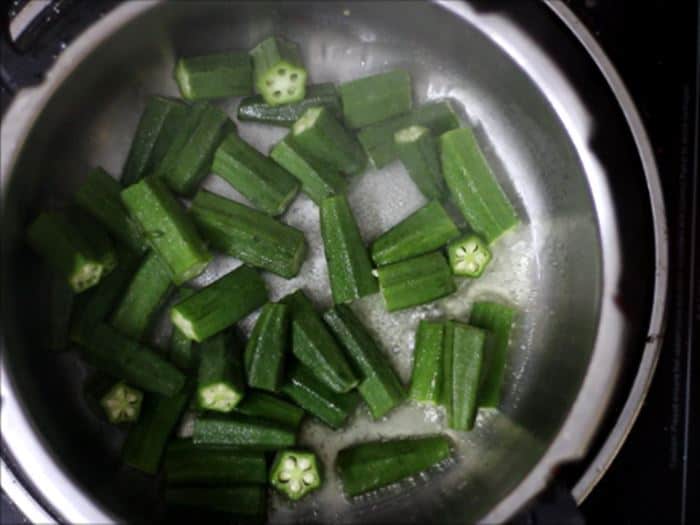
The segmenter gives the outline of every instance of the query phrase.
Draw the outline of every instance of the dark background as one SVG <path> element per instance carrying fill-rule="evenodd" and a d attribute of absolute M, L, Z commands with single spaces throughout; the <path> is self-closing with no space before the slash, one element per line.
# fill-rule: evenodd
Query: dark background
<path fill-rule="evenodd" d="M 571 516 L 564 490 L 554 491 L 547 501 L 555 510 L 551 512 L 531 512 L 521 520 L 525 523 L 560 523 L 669 524 L 700 524 L 700 465 L 698 427 L 698 378 L 700 374 L 700 355 L 693 356 L 691 350 L 700 350 L 700 265 L 696 249 L 700 225 L 698 219 L 698 80 L 700 5 L 694 0 L 565 0 L 599 41 L 623 78 L 636 103 L 653 144 L 665 194 L 669 225 L 671 272 L 667 333 L 656 373 L 645 404 L 630 436 L 610 469 L 579 510 L 583 516 Z M 59 29 L 41 27 L 40 35 L 44 52 L 19 55 L 3 47 L 0 87 L 3 110 L 15 88 L 39 78 L 40 73 L 85 24 L 99 18 L 115 2 L 98 0 L 62 0 L 57 13 L 47 13 L 47 18 L 56 19 L 61 15 L 72 20 Z M 7 524 L 23 522 L 3 493 L 0 509 L 0 522 Z M 568 479 L 575 479 L 578 466 L 563 470 L 559 486 L 566 487 Z M 7 71 L 17 70 L 18 61 L 26 65 L 20 77 L 7 77 Z M 25 1 L 9 2 L 10 7 L 20 7 Z"/>

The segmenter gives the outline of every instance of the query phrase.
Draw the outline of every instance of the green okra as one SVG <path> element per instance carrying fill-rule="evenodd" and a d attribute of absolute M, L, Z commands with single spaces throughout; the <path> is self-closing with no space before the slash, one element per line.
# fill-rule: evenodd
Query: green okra
<path fill-rule="evenodd" d="M 270 391 L 277 391 L 282 381 L 285 354 L 288 346 L 289 328 L 290 323 L 287 306 L 283 304 L 268 303 L 262 310 L 247 343 L 244 356 L 247 384 L 252 387 Z"/>
<path fill-rule="evenodd" d="M 309 196 L 316 204 L 320 204 L 324 198 L 335 195 L 344 193 L 347 186 L 346 180 L 332 165 L 303 153 L 295 143 L 291 134 L 289 134 L 270 150 L 270 157 L 301 182 L 301 190 Z"/>
<path fill-rule="evenodd" d="M 236 406 L 235 411 L 245 415 L 262 419 L 278 423 L 289 427 L 292 429 L 298 429 L 304 416 L 304 410 L 274 395 L 260 391 L 248 391 L 241 402 Z"/>
<path fill-rule="evenodd" d="M 355 219 L 345 196 L 340 195 L 326 198 L 322 202 L 320 208 L 321 233 L 323 239 L 325 255 L 334 303 L 339 304 L 348 302 L 378 292 L 377 281 L 372 272 L 372 265 Z"/>
<path fill-rule="evenodd" d="M 197 56 L 180 58 L 177 62 L 174 73 L 182 97 L 187 100 L 213 99 L 248 95 L 253 92 L 253 83 L 252 64 L 249 54 L 245 52 L 228 52 Z"/>
<path fill-rule="evenodd" d="M 519 224 L 519 219 L 514 209 L 492 172 L 471 129 L 461 128 L 444 133 L 439 139 L 443 174 L 452 197 L 473 231 L 477 233 L 490 243 L 494 241 L 504 233 Z"/>
<path fill-rule="evenodd" d="M 422 126 L 411 126 L 396 132 L 394 136 L 395 147 L 398 157 L 406 169 L 409 175 L 421 192 L 429 199 L 443 200 L 445 193 L 437 144 L 429 129 Z"/>
<path fill-rule="evenodd" d="M 264 282 L 257 271 L 247 266 L 241 266 L 174 305 L 170 310 L 170 317 L 173 323 L 187 337 L 196 341 L 201 342 L 213 335 L 229 327 L 267 302 L 267 290 Z"/>
<path fill-rule="evenodd" d="M 395 133 L 405 128 L 416 125 L 428 128 L 435 137 L 445 132 L 459 127 L 459 120 L 449 101 L 433 101 L 416 108 L 408 114 L 398 116 L 390 120 L 374 124 L 361 129 L 358 133 L 358 139 L 367 154 L 376 168 L 380 169 L 398 158 L 398 154 L 394 140 Z"/>
<path fill-rule="evenodd" d="M 314 453 L 297 449 L 278 451 L 270 471 L 270 482 L 272 486 L 292 501 L 298 501 L 321 486 L 321 470 L 319 466 L 320 462 Z"/>
<path fill-rule="evenodd" d="M 198 417 L 194 422 L 193 442 L 198 445 L 222 445 L 263 451 L 281 449 L 287 447 L 294 446 L 296 442 L 296 430 L 282 424 L 240 414 L 229 414 L 216 416 Z"/>
<path fill-rule="evenodd" d="M 122 199 L 130 213 L 139 223 L 149 244 L 169 269 L 173 283 L 180 285 L 200 274 L 208 264 L 212 257 L 190 218 L 183 207 L 160 179 L 153 177 L 148 177 L 122 191 Z"/>
<path fill-rule="evenodd" d="M 398 69 L 354 80 L 341 84 L 338 88 L 343 108 L 344 118 L 349 127 L 354 128 L 364 127 L 409 112 L 412 107 L 412 95 L 411 78 L 408 72 Z"/>
<path fill-rule="evenodd" d="M 271 105 L 264 101 L 261 95 L 244 98 L 239 105 L 237 115 L 239 121 L 250 121 L 288 127 L 301 117 L 305 110 L 311 107 L 324 106 L 328 108 L 337 119 L 343 115 L 339 97 L 333 83 L 323 83 L 307 86 L 305 97 L 300 101 L 276 105 Z"/>
<path fill-rule="evenodd" d="M 267 214 L 204 190 L 200 190 L 193 201 L 190 212 L 197 226 L 205 238 L 209 240 L 213 248 L 221 252 L 239 259 L 247 264 L 266 270 L 286 278 L 291 278 L 297 275 L 304 261 L 307 249 L 304 233 L 299 230 L 274 219 Z"/>
<path fill-rule="evenodd" d="M 141 340 L 154 319 L 155 314 L 166 299 L 172 289 L 172 283 L 169 270 L 157 254 L 151 252 L 145 258 L 134 274 L 111 318 L 110 322 L 115 328 L 128 337 L 137 340 Z"/>
<path fill-rule="evenodd" d="M 199 367 L 199 349 L 198 345 L 185 335 L 177 326 L 173 326 L 169 346 L 169 360 L 179 368 L 184 371 L 191 371 Z M 177 302 L 181 301 L 193 295 L 197 290 L 184 287 L 179 289 L 177 296 Z"/>
<path fill-rule="evenodd" d="M 231 132 L 227 134 L 215 153 L 212 169 L 214 173 L 223 179 L 245 197 L 257 208 L 271 215 L 276 216 L 283 213 L 297 194 L 299 187 L 298 181 L 288 172 L 272 160 L 261 153 L 239 137 L 236 133 Z"/>
<path fill-rule="evenodd" d="M 198 371 L 197 401 L 200 409 L 228 413 L 240 402 L 245 392 L 245 380 L 240 353 L 240 349 L 234 347 L 231 337 L 225 332 L 221 332 L 209 338 L 200 344 L 200 359 Z"/>
<path fill-rule="evenodd" d="M 83 386 L 83 392 L 89 407 L 102 419 L 106 419 L 110 424 L 132 423 L 138 420 L 140 413 L 143 397 L 143 392 L 129 385 L 122 381 L 98 372 L 87 378 Z"/>
<path fill-rule="evenodd" d="M 262 41 L 250 51 L 253 63 L 253 70 L 256 90 L 263 98 L 265 102 L 273 106 L 301 101 L 305 96 L 306 90 L 307 71 L 302 61 L 298 44 L 278 36 L 272 36 Z"/>
<path fill-rule="evenodd" d="M 428 303 L 452 293 L 456 290 L 451 270 L 444 256 L 439 252 L 431 253 L 378 268 L 377 271 L 380 289 L 388 311 L 394 311 Z"/>
<path fill-rule="evenodd" d="M 448 246 L 448 256 L 453 274 L 460 276 L 475 278 L 480 277 L 491 260 L 492 256 L 491 252 L 485 242 L 476 235 L 469 234 L 461 238 L 453 241 Z"/>
<path fill-rule="evenodd" d="M 486 334 L 483 330 L 461 323 L 453 322 L 452 348 L 445 348 L 445 352 L 451 352 L 451 365 L 452 373 L 450 378 L 445 378 L 444 384 L 450 388 L 446 395 L 452 397 L 449 403 L 448 426 L 453 429 L 464 431 L 473 429 L 477 408 L 477 398 L 480 381 Z"/>
<path fill-rule="evenodd" d="M 421 320 L 416 333 L 412 376 L 409 394 L 410 398 L 418 402 L 439 403 L 441 398 L 441 391 L 443 380 L 443 361 L 445 326 L 445 322 Z"/>
<path fill-rule="evenodd" d="M 367 158 L 360 144 L 352 133 L 345 129 L 327 108 L 321 106 L 308 108 L 292 127 L 292 137 L 300 152 L 310 157 L 319 159 L 338 171 L 350 175 L 360 174 L 367 166 Z"/>
<path fill-rule="evenodd" d="M 345 349 L 356 368 L 361 374 L 363 378 L 358 388 L 361 395 L 369 407 L 372 414 L 375 419 L 382 417 L 406 398 L 404 388 L 386 356 L 380 349 L 375 341 L 349 307 L 345 305 L 338 305 L 324 313 L 324 319 L 330 327 L 337 339 Z"/>
<path fill-rule="evenodd" d="M 440 203 L 435 200 L 430 202 L 384 233 L 373 242 L 371 248 L 372 260 L 379 266 L 387 265 L 437 250 L 459 235 L 459 230 Z"/>

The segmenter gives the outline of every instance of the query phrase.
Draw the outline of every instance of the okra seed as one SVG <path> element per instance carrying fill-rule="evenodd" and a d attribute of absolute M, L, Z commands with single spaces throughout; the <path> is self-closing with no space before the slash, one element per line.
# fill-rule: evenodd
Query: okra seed
<path fill-rule="evenodd" d="M 287 92 L 289 95 L 293 95 L 295 91 L 295 89 L 293 88 L 289 88 L 287 91 Z"/>
<path fill-rule="evenodd" d="M 286 73 L 286 69 L 284 68 L 279 68 L 278 70 L 278 74 L 280 75 L 284 75 Z"/>
<path fill-rule="evenodd" d="M 456 250 L 456 252 L 457 256 L 462 257 L 466 255 L 466 250 L 463 248 L 461 247 Z"/>
<path fill-rule="evenodd" d="M 297 80 L 298 76 L 298 73 L 293 73 L 290 75 L 290 79 L 293 81 Z"/>
<path fill-rule="evenodd" d="M 302 479 L 304 483 L 308 485 L 309 485 L 315 482 L 315 477 L 312 472 L 308 472 L 303 475 Z"/>
<path fill-rule="evenodd" d="M 298 466 L 302 471 L 308 470 L 311 466 L 311 462 L 306 458 L 300 458 L 298 461 Z"/>
<path fill-rule="evenodd" d="M 280 97 L 282 93 L 281 92 L 280 90 L 276 90 L 275 92 L 274 90 L 274 96 L 276 97 Z"/>
<path fill-rule="evenodd" d="M 273 83 L 271 79 L 270 81 L 269 78 L 266 82 L 266 84 L 268 87 L 272 86 Z"/>
<path fill-rule="evenodd" d="M 471 262 L 467 264 L 467 270 L 472 273 L 477 271 L 478 269 L 478 265 L 476 264 L 477 263 Z"/>
<path fill-rule="evenodd" d="M 290 472 L 285 470 L 285 471 L 280 472 L 279 477 L 280 480 L 284 482 L 285 481 L 289 481 L 291 478 L 291 474 Z"/>
<path fill-rule="evenodd" d="M 289 482 L 289 487 L 292 492 L 298 492 L 302 489 L 301 484 L 298 480 L 293 480 Z"/>
<path fill-rule="evenodd" d="M 284 460 L 283 468 L 287 470 L 291 470 L 296 468 L 296 462 L 294 458 L 288 458 Z"/>

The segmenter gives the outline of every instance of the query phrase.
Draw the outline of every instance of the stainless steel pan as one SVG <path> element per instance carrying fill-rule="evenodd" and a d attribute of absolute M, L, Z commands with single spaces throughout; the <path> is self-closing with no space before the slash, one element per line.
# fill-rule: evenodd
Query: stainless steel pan
<path fill-rule="evenodd" d="M 272 32 L 281 32 L 301 43 L 313 81 L 343 81 L 393 67 L 404 67 L 414 75 L 416 101 L 447 97 L 457 100 L 464 121 L 474 126 L 496 174 L 524 218 L 524 227 L 498 244 L 495 264 L 479 282 L 461 284 L 458 294 L 429 307 L 389 316 L 377 296 L 358 302 L 357 309 L 387 348 L 405 380 L 410 374 L 412 334 L 420 317 L 463 316 L 474 299 L 496 295 L 523 310 L 514 339 L 502 412 L 480 415 L 475 431 L 457 436 L 458 458 L 448 469 L 396 491 L 388 491 L 350 505 L 337 496 L 337 481 L 330 470 L 324 493 L 291 511 L 276 506 L 273 521 L 445 523 L 496 522 L 507 519 L 546 485 L 558 465 L 583 456 L 603 417 L 622 369 L 635 377 L 617 423 L 596 460 L 586 469 L 573 494 L 582 499 L 608 465 L 633 421 L 655 366 L 662 326 L 667 270 L 664 212 L 655 166 L 643 128 L 625 88 L 591 37 L 561 2 L 399 2 L 248 3 L 130 2 L 117 8 L 88 30 L 63 53 L 40 86 L 19 93 L 2 124 L 3 274 L 2 430 L 5 462 L 29 485 L 43 512 L 69 522 L 148 521 L 157 513 L 154 483 L 119 466 L 119 438 L 91 418 L 80 401 L 80 380 L 85 372 L 73 353 L 50 355 L 39 344 L 45 307 L 40 266 L 21 241 L 22 229 L 38 208 L 68 198 L 90 167 L 98 164 L 118 175 L 146 96 L 151 93 L 176 94 L 171 72 L 175 56 L 246 47 Z M 352 184 L 350 198 L 367 241 L 414 210 L 423 202 L 398 164 L 365 175 Z M 357 414 L 353 432 L 331 432 L 312 424 L 301 437 L 319 448 L 328 465 L 338 448 L 358 438 L 436 431 L 440 414 L 407 406 L 383 422 L 371 424 L 364 413 Z M 306 231 L 312 252 L 299 277 L 290 281 L 268 278 L 274 298 L 302 285 L 323 305 L 330 301 L 314 204 L 300 196 L 284 219 Z M 256 125 L 243 125 L 240 133 L 263 151 L 283 132 Z M 197 282 L 205 283 L 238 263 L 221 258 Z M 238 199 L 233 191 L 213 176 L 205 185 Z M 223 104 L 234 115 L 235 101 Z"/>

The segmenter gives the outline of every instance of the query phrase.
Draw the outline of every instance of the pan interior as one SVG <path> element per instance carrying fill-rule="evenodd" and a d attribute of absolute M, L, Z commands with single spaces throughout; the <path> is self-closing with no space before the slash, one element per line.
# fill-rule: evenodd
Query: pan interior
<path fill-rule="evenodd" d="M 148 94 L 178 94 L 171 74 L 176 56 L 248 48 L 271 33 L 281 33 L 300 43 L 312 82 L 342 82 L 396 67 L 412 73 L 416 104 L 439 98 L 454 99 L 464 121 L 473 126 L 496 175 L 519 212 L 524 225 L 494 246 L 494 262 L 479 281 L 460 281 L 458 293 L 431 305 L 398 313 L 386 314 L 378 294 L 352 305 L 387 351 L 404 381 L 409 381 L 414 331 L 420 319 L 445 317 L 466 320 L 474 299 L 493 298 L 514 304 L 521 312 L 513 338 L 501 412 L 480 414 L 474 432 L 450 434 L 458 447 L 455 462 L 417 479 L 350 504 L 342 498 L 332 464 L 337 450 L 357 440 L 438 432 L 442 416 L 438 410 L 405 405 L 380 422 L 372 422 L 364 408 L 357 411 L 348 429 L 335 432 L 313 422 L 304 429 L 302 441 L 318 450 L 325 465 L 326 484 L 318 495 L 291 507 L 273 502 L 272 522 L 286 523 L 298 519 L 328 523 L 388 521 L 400 514 L 403 523 L 464 523 L 479 518 L 508 494 L 537 462 L 565 419 L 587 370 L 597 323 L 601 285 L 601 253 L 596 217 L 584 169 L 564 126 L 544 95 L 520 67 L 487 36 L 439 6 L 423 2 L 222 4 L 180 2 L 157 6 L 103 42 L 62 84 L 37 120 L 20 155 L 7 192 L 7 220 L 2 229 L 8 248 L 5 269 L 13 277 L 3 289 L 7 316 L 7 364 L 29 412 L 52 453 L 81 487 L 121 520 L 139 520 L 156 512 L 155 483 L 119 465 L 120 434 L 94 419 L 81 401 L 81 382 L 86 372 L 73 353 L 47 354 L 41 343 L 40 322 L 45 322 L 46 294 L 40 266 L 19 239 L 20 228 L 42 207 L 65 201 L 94 165 L 118 175 Z M 369 241 L 426 203 L 398 163 L 352 179 L 348 196 L 365 240 Z M 311 251 L 298 277 L 288 280 L 266 275 L 273 300 L 301 286 L 323 307 L 331 303 L 315 204 L 301 194 L 282 220 L 305 231 Z M 264 152 L 286 132 L 282 129 L 243 122 L 239 134 Z M 195 283 L 204 285 L 240 263 L 219 257 Z M 213 175 L 204 183 L 207 188 L 239 200 L 243 199 Z M 156 344 L 167 344 L 168 326 L 161 325 L 154 335 Z M 237 99 L 220 104 L 234 116 Z M 254 320 L 254 315 L 241 324 L 247 332 Z"/>

